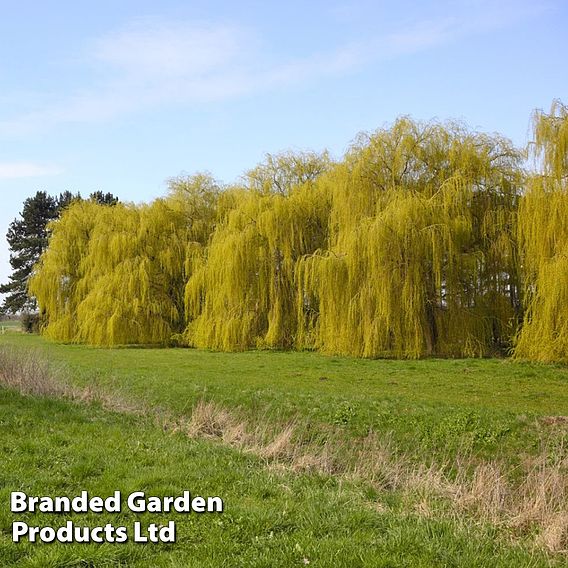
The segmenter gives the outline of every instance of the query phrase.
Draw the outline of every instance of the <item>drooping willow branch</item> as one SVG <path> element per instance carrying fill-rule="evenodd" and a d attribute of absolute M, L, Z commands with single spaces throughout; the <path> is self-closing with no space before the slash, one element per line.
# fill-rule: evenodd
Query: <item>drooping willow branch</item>
<path fill-rule="evenodd" d="M 264 163 L 247 173 L 239 186 L 221 188 L 210 176 L 200 175 L 172 180 L 170 194 L 147 205 L 121 205 L 111 208 L 83 202 L 72 206 L 53 226 L 49 248 L 37 267 L 29 288 L 41 305 L 45 334 L 58 340 L 104 345 L 131 343 L 167 343 L 173 337 L 190 345 L 225 350 L 259 347 L 309 349 L 367 357 L 480 356 L 510 349 L 518 339 L 517 356 L 559 361 L 568 353 L 568 252 L 567 157 L 568 124 L 566 108 L 556 102 L 550 115 L 536 114 L 534 150 L 540 172 L 527 176 L 522 167 L 523 154 L 503 137 L 472 132 L 460 124 L 418 123 L 403 117 L 390 127 L 358 137 L 341 161 L 333 162 L 327 154 L 303 153 L 269 156 Z"/>

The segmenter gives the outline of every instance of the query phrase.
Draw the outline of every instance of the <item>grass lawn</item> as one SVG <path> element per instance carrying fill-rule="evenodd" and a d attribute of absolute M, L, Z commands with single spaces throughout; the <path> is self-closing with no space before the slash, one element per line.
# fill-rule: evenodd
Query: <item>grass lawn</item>
<path fill-rule="evenodd" d="M 435 566 L 492 567 L 550 566 L 546 556 L 497 543 L 491 529 L 420 517 L 403 510 L 391 495 L 388 510 L 371 505 L 366 489 L 356 484 L 338 482 L 331 477 L 270 472 L 255 457 L 208 442 L 191 440 L 180 434 L 167 434 L 142 418 L 107 412 L 98 407 L 22 395 L 0 388 L 0 440 L 3 462 L 0 472 L 0 555 L 2 566 L 47 568 L 52 567 L 121 566 L 159 567 L 282 566 L 368 567 L 431 567 Z M 9 513 L 9 491 L 24 490 L 30 495 L 77 495 L 83 490 L 105 497 L 120 489 L 124 496 L 139 489 L 156 496 L 177 495 L 185 489 L 204 496 L 220 495 L 226 504 L 224 513 L 194 514 L 87 514 Z M 69 519 L 82 526 L 99 526 L 109 523 L 130 527 L 134 521 L 164 523 L 176 520 L 178 541 L 174 544 L 13 544 L 10 537 L 12 520 L 22 520 L 33 526 L 61 526 Z"/>
<path fill-rule="evenodd" d="M 21 322 L 18 320 L 11 319 L 7 320 L 0 320 L 0 333 L 2 333 L 2 330 L 9 331 L 19 331 L 21 327 Z"/>
<path fill-rule="evenodd" d="M 22 334 L 6 334 L 0 338 L 0 345 L 32 346 L 47 352 L 50 358 L 71 368 L 73 380 L 82 385 L 94 383 L 180 414 L 189 413 L 196 401 L 205 398 L 231 408 L 237 407 L 252 416 L 266 414 L 273 420 L 286 420 L 298 416 L 311 422 L 341 426 L 348 435 L 360 436 L 372 431 L 393 436 L 397 450 L 411 453 L 423 461 L 434 454 L 440 459 L 453 457 L 457 451 L 473 452 L 481 457 L 517 459 L 520 452 L 537 452 L 550 429 L 539 424 L 540 417 L 568 415 L 568 367 L 515 362 L 500 359 L 422 360 L 417 361 L 371 360 L 325 356 L 313 353 L 254 351 L 240 353 L 222 353 L 189 349 L 104 349 L 50 343 L 39 337 Z"/>
<path fill-rule="evenodd" d="M 415 490 L 411 498 L 400 488 L 363 477 L 300 471 L 274 464 L 249 447 L 238 448 L 211 440 L 191 439 L 174 428 L 158 428 L 153 417 L 112 412 L 99 405 L 21 396 L 9 390 L 0 390 L 0 420 L 3 467 L 0 473 L 0 502 L 7 503 L 10 490 L 25 490 L 29 494 L 74 495 L 85 489 L 97 495 L 143 490 L 156 495 L 174 495 L 186 489 L 202 495 L 220 495 L 227 508 L 223 514 L 144 516 L 144 522 L 164 522 L 171 517 L 178 521 L 178 542 L 174 545 L 15 545 L 10 540 L 10 528 L 14 515 L 4 506 L 0 512 L 0 557 L 6 566 L 297 566 L 444 566 L 565 566 L 565 554 L 548 555 L 533 546 L 536 527 L 509 531 L 499 519 L 456 512 Z M 231 354 L 187 349 L 101 349 L 50 343 L 37 336 L 9 333 L 0 336 L 0 346 L 22 351 L 32 347 L 47 356 L 55 367 L 64 366 L 76 387 L 95 387 L 171 416 L 190 419 L 197 403 L 206 399 L 255 423 L 302 423 L 304 437 L 326 435 L 332 442 L 354 447 L 371 432 L 388 442 L 392 452 L 416 464 L 441 464 L 467 454 L 470 464 L 504 464 L 504 476 L 515 480 L 527 459 L 543 456 L 547 464 L 565 460 L 568 443 L 568 367 L 532 364 L 493 359 L 397 361 L 328 357 L 313 353 L 257 351 Z M 552 536 L 562 548 L 564 513 L 556 510 Z M 65 517 L 50 515 L 29 515 L 37 525 L 64 523 Z M 89 515 L 76 518 L 85 525 L 106 524 L 112 517 Z M 135 515 L 126 513 L 119 524 L 132 524 Z M 549 470 L 565 484 L 564 469 Z"/>

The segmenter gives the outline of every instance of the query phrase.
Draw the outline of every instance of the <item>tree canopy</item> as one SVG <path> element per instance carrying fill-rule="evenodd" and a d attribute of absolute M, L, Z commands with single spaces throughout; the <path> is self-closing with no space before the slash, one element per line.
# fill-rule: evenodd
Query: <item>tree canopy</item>
<path fill-rule="evenodd" d="M 144 205 L 123 204 L 105 205 L 98 199 L 76 201 L 49 227 L 53 232 L 49 248 L 41 259 L 30 282 L 30 292 L 38 299 L 44 321 L 43 331 L 48 337 L 67 342 L 84 342 L 97 345 L 113 345 L 131 343 L 167 343 L 176 334 L 181 334 L 185 329 L 184 290 L 187 275 L 191 270 L 191 255 L 198 255 L 208 239 L 214 219 L 218 187 L 210 176 L 200 174 L 195 176 L 170 180 L 170 196 Z"/>
<path fill-rule="evenodd" d="M 223 187 L 207 173 L 171 179 L 168 196 L 145 205 L 117 204 L 109 209 L 96 201 L 71 203 L 59 220 L 52 222 L 50 244 L 35 269 L 30 289 L 37 298 L 44 318 L 43 332 L 54 339 L 102 345 L 175 342 L 214 349 L 237 350 L 254 347 L 308 349 L 366 357 L 482 356 L 515 350 L 516 356 L 545 360 L 563 360 L 568 352 L 568 212 L 567 185 L 568 111 L 557 101 L 549 114 L 535 113 L 532 149 L 536 167 L 531 174 L 524 169 L 524 153 L 502 136 L 473 132 L 460 123 L 417 122 L 403 116 L 391 126 L 358 136 L 341 160 L 333 161 L 326 152 L 288 152 L 269 156 L 235 185 Z"/>
<path fill-rule="evenodd" d="M 38 191 L 34 196 L 25 200 L 20 217 L 11 223 L 6 237 L 10 248 L 10 263 L 13 270 L 8 283 L 0 286 L 0 292 L 6 296 L 0 309 L 1 313 L 16 313 L 36 310 L 37 306 L 35 298 L 28 291 L 28 283 L 34 266 L 47 246 L 50 232 L 49 227 L 50 222 L 58 218 L 61 213 L 74 202 L 82 199 L 79 193 L 74 194 L 68 190 L 54 197 L 43 191 Z M 111 194 L 98 191 L 91 194 L 89 199 L 98 203 L 112 205 L 119 201 Z"/>
<path fill-rule="evenodd" d="M 0 293 L 6 295 L 0 308 L 0 313 L 13 314 L 28 311 L 34 311 L 37 306 L 34 298 L 28 295 L 27 284 L 33 268 L 48 245 L 48 224 L 57 217 L 64 208 L 69 205 L 74 197 L 70 192 L 65 192 L 56 197 L 49 196 L 45 191 L 38 191 L 34 196 L 25 200 L 19 219 L 15 219 L 10 225 L 6 237 L 10 250 L 10 264 L 13 270 L 8 283 L 0 286 Z"/>
<path fill-rule="evenodd" d="M 539 111 L 533 117 L 533 143 L 530 148 L 537 166 L 537 172 L 528 178 L 526 193 L 519 207 L 519 239 L 524 280 L 523 287 L 525 308 L 524 321 L 519 333 L 516 356 L 543 361 L 559 361 L 568 362 L 568 107 L 555 100 L 549 114 Z"/>

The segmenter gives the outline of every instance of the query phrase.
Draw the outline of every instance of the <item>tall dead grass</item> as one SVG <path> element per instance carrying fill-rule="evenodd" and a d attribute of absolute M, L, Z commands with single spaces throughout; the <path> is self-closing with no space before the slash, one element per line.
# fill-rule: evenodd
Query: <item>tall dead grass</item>
<path fill-rule="evenodd" d="M 134 413 L 144 413 L 146 409 L 122 396 L 117 392 L 111 393 L 106 390 L 95 385 L 81 387 L 73 384 L 65 367 L 54 365 L 38 351 L 17 349 L 6 347 L 0 347 L 0 384 L 7 388 L 15 390 L 24 395 L 33 396 L 43 396 L 55 398 L 66 398 L 77 402 L 92 403 L 98 403 L 106 409 L 112 411 Z"/>
<path fill-rule="evenodd" d="M 51 366 L 47 360 L 36 352 L 0 348 L 0 383 L 25 395 L 67 398 L 80 403 L 98 403 L 108 410 L 151 416 L 165 430 L 182 433 L 192 438 L 203 438 L 218 441 L 259 457 L 272 467 L 298 472 L 310 472 L 366 481 L 383 492 L 397 491 L 414 501 L 419 514 L 430 514 L 432 502 L 442 498 L 449 508 L 449 513 L 457 518 L 466 514 L 504 528 L 511 537 L 536 533 L 535 544 L 551 552 L 568 554 L 568 460 L 566 451 L 551 451 L 544 445 L 540 455 L 527 459 L 512 482 L 506 465 L 495 461 L 478 462 L 471 457 L 464 457 L 452 464 L 418 464 L 396 451 L 391 439 L 372 433 L 359 440 L 347 439 L 341 429 L 321 424 L 323 435 L 316 442 L 308 434 L 308 425 L 300 420 L 284 424 L 272 422 L 267 415 L 254 419 L 237 409 L 227 409 L 211 401 L 200 400 L 193 408 L 189 416 L 176 416 L 97 387 L 78 387 L 71 384 L 64 369 Z"/>
<path fill-rule="evenodd" d="M 2 347 L 0 351 L 0 381 L 5 387 L 16 390 L 25 395 L 34 395 L 58 397 L 68 395 L 68 383 L 61 380 L 61 374 L 59 370 L 55 370 L 48 360 L 33 352 L 21 352 L 10 348 Z"/>

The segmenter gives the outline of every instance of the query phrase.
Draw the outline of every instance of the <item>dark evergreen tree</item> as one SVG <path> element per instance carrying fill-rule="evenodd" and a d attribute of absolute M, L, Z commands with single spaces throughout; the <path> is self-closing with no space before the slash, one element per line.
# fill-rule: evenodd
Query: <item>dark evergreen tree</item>
<path fill-rule="evenodd" d="M 74 201 L 82 199 L 80 193 L 74 194 L 67 190 L 61 193 L 57 199 L 58 213 L 60 214 L 66 208 Z"/>
<path fill-rule="evenodd" d="M 19 219 L 15 219 L 10 225 L 6 236 L 10 249 L 10 263 L 13 270 L 8 283 L 0 285 L 0 293 L 5 295 L 0 312 L 13 314 L 24 311 L 32 311 L 36 309 L 35 299 L 29 297 L 27 291 L 27 284 L 34 265 L 47 245 L 48 235 L 47 224 L 58 216 L 58 200 L 50 196 L 46 192 L 40 191 L 33 197 L 26 199 Z"/>
<path fill-rule="evenodd" d="M 90 199 L 100 204 L 105 205 L 115 205 L 120 200 L 110 192 L 104 193 L 101 191 L 96 191 L 90 194 Z"/>

